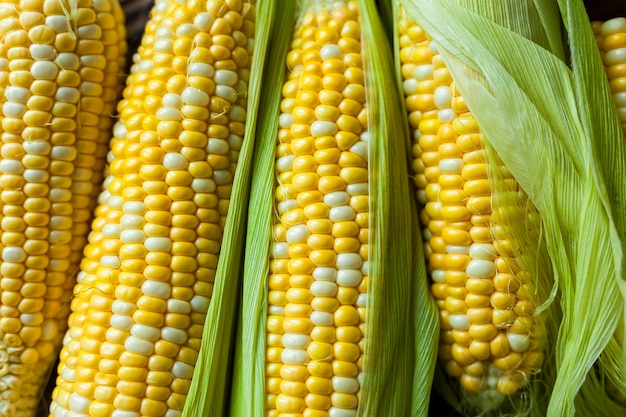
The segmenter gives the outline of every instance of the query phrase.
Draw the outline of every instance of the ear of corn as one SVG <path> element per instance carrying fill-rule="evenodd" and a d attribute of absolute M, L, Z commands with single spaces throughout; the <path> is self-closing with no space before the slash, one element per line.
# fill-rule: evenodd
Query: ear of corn
<path fill-rule="evenodd" d="M 223 347 L 216 349 L 212 340 L 202 355 L 213 354 L 203 365 L 212 377 L 225 378 L 228 359 L 228 348 L 235 305 L 233 289 L 223 289 L 227 285 L 238 286 L 237 277 L 217 272 L 221 265 L 232 266 L 242 241 L 229 217 L 233 184 L 242 150 L 250 155 L 244 136 L 249 113 L 257 111 L 248 107 L 248 89 L 255 50 L 256 1 L 197 1 L 157 0 L 126 84 L 108 160 L 108 172 L 72 301 L 72 312 L 59 365 L 57 382 L 50 411 L 52 416 L 137 417 L 179 417 L 187 400 L 203 334 L 222 338 Z M 225 385 L 211 384 L 215 392 L 206 394 L 214 413 L 222 413 Z M 244 180 L 237 184 L 237 220 L 242 217 L 241 201 L 246 199 Z M 224 227 L 232 239 L 224 246 L 229 260 L 219 260 Z M 219 304 L 209 325 L 221 328 L 203 331 L 211 304 Z M 210 300 L 228 293 L 223 305 Z"/>
<path fill-rule="evenodd" d="M 485 149 L 481 130 L 458 90 L 434 43 L 401 9 L 398 15 L 399 54 L 407 109 L 413 134 L 413 166 L 424 228 L 427 258 L 433 293 L 439 307 L 441 327 L 439 354 L 443 367 L 449 375 L 459 378 L 461 387 L 469 394 L 477 395 L 486 408 L 496 407 L 502 399 L 528 384 L 541 365 L 545 341 L 543 323 L 538 323 L 534 316 L 536 284 L 535 273 L 524 268 L 515 233 L 507 224 L 522 221 L 527 237 L 538 243 L 536 212 L 510 175 L 489 162 L 501 163 Z M 524 254 L 526 263 L 536 251 Z"/>
<path fill-rule="evenodd" d="M 548 353 L 559 373 L 541 371 L 538 385 L 547 384 L 552 394 L 546 398 L 544 388 L 531 388 L 530 397 L 531 412 L 547 415 L 571 416 L 577 410 L 583 415 L 600 412 L 607 415 L 617 415 L 624 412 L 623 406 L 603 389 L 601 380 L 606 379 L 620 392 L 625 386 L 622 370 L 613 368 L 616 362 L 596 360 L 609 353 L 612 358 L 623 358 L 624 258 L 624 197 L 625 149 L 616 113 L 608 108 L 611 98 L 607 85 L 598 86 L 602 68 L 582 1 L 558 1 L 570 49 L 571 70 L 564 62 L 556 41 L 545 43 L 541 39 L 553 39 L 551 28 L 558 27 L 558 22 L 549 23 L 543 18 L 555 15 L 551 2 L 534 3 L 542 22 L 548 36 L 528 39 L 518 35 L 515 22 L 506 18 L 495 25 L 488 17 L 492 4 L 488 2 L 469 2 L 467 8 L 455 1 L 419 1 L 403 3 L 409 13 L 436 42 L 437 47 L 468 107 L 476 118 L 489 144 L 497 153 L 508 171 L 528 195 L 541 216 L 543 233 L 555 276 L 553 291 L 564 313 L 557 332 L 548 332 Z M 555 306 L 545 304 L 546 320 L 555 320 Z M 550 300 L 547 294 L 539 294 L 539 300 Z M 582 248 L 594 247 L 593 253 Z M 551 80 L 542 84 L 536 80 Z"/>
<path fill-rule="evenodd" d="M 248 111 L 244 134 L 244 139 L 239 153 L 229 209 L 224 228 L 223 238 L 213 291 L 213 298 L 220 301 L 210 304 L 197 363 L 182 417 L 209 417 L 222 414 L 227 409 L 234 355 L 235 333 L 240 306 L 241 274 L 247 215 L 258 216 L 257 212 L 248 213 L 249 191 L 251 179 L 253 154 L 261 89 L 261 80 L 265 79 L 263 73 L 270 31 L 277 2 L 273 0 L 258 0 L 256 4 L 256 20 L 254 40 L 254 54 L 251 64 L 247 100 Z"/>
<path fill-rule="evenodd" d="M 592 22 L 592 26 L 605 68 L 611 92 L 615 102 L 624 134 L 626 135 L 626 26 L 626 17 L 618 17 L 604 22 Z"/>
<path fill-rule="evenodd" d="M 274 39 L 281 40 L 269 61 L 270 91 L 282 91 L 282 96 L 268 94 L 261 121 L 249 212 L 259 213 L 250 219 L 244 273 L 244 303 L 237 349 L 231 414 L 235 416 L 292 415 L 307 416 L 406 415 L 410 410 L 414 347 L 413 319 L 422 320 L 420 324 L 432 336 L 437 329 L 431 304 L 410 307 L 420 287 L 412 282 L 425 278 L 421 255 L 412 260 L 413 244 L 406 224 L 411 224 L 410 204 L 403 195 L 409 190 L 406 178 L 404 129 L 394 90 L 385 88 L 383 83 L 392 77 L 389 52 L 379 40 L 383 35 L 372 1 L 299 1 L 301 11 L 298 18 L 289 7 L 278 11 Z M 433 339 L 424 338 L 419 351 L 425 357 L 419 383 L 429 387 L 434 353 Z M 283 79 L 286 61 L 287 76 Z"/>
<path fill-rule="evenodd" d="M 120 83 L 126 51 L 124 17 L 117 1 L 101 2 L 84 0 L 79 2 L 54 1 L 4 2 L 0 5 L 0 240 L 0 415 L 7 417 L 30 417 L 35 415 L 41 393 L 58 353 L 67 325 L 70 298 L 102 177 L 115 104 L 121 90 Z"/>

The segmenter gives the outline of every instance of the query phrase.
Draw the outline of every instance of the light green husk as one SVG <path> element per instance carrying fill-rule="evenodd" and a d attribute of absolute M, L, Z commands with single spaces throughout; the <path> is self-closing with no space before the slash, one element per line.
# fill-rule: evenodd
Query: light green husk
<path fill-rule="evenodd" d="M 275 149 L 275 139 L 278 128 L 279 107 L 285 64 L 285 58 L 288 51 L 294 19 L 295 3 L 289 0 L 276 9 L 270 37 L 272 45 L 264 78 L 264 84 L 259 110 L 259 122 L 257 128 L 257 141 L 253 158 L 253 172 L 249 205 L 244 262 L 243 289 L 237 333 L 230 410 L 230 417 L 263 417 L 265 402 L 265 350 L 268 283 L 267 278 L 269 267 L 273 209 L 272 201 L 274 178 L 273 173 Z"/>
<path fill-rule="evenodd" d="M 535 1 L 533 6 L 542 17 L 541 26 L 547 35 L 542 42 L 534 28 L 528 33 L 521 29 L 533 27 L 533 22 L 524 23 L 525 16 L 494 23 L 488 11 L 493 1 L 414 0 L 403 2 L 409 13 L 435 41 L 468 106 L 477 119 L 488 141 L 539 211 L 563 317 L 557 333 L 548 333 L 548 358 L 557 374 L 542 372 L 538 376 L 542 388 L 529 391 L 530 415 L 566 416 L 621 415 L 626 414 L 623 339 L 625 286 L 624 271 L 626 153 L 621 129 L 608 87 L 583 3 L 579 0 L 559 0 L 560 16 L 555 13 L 556 2 Z M 566 59 L 560 52 L 559 17 L 564 25 L 569 54 Z"/>
<path fill-rule="evenodd" d="M 269 37 L 268 27 L 271 27 L 275 6 L 275 0 L 257 0 L 256 8 L 255 48 L 253 54 L 248 91 L 247 112 L 243 143 L 240 152 L 222 242 L 211 301 L 204 326 L 201 345 L 190 388 L 183 412 L 181 417 L 202 417 L 225 416 L 227 411 L 231 375 L 233 364 L 234 337 L 238 316 L 243 250 L 245 242 L 245 226 L 251 177 L 253 153 L 263 70 L 265 63 Z"/>
<path fill-rule="evenodd" d="M 438 327 L 435 305 L 427 296 L 425 269 L 416 212 L 411 201 L 406 159 L 408 143 L 403 115 L 396 91 L 387 84 L 393 77 L 391 53 L 386 42 L 380 42 L 385 36 L 372 0 L 360 0 L 358 4 L 360 12 L 369 125 L 370 202 L 368 307 L 362 381 L 359 397 L 358 416 L 426 416 L 434 365 Z M 278 7 L 272 35 L 272 43 L 259 119 L 250 202 L 244 269 L 242 312 L 238 331 L 230 415 L 234 417 L 264 417 L 265 395 L 265 351 L 269 257 L 272 232 L 274 168 L 281 88 L 285 73 L 285 62 L 294 26 L 299 18 L 291 1 Z M 327 1 L 297 2 L 300 9 Z"/>
<path fill-rule="evenodd" d="M 374 1 L 359 1 L 364 55 L 364 66 L 370 129 L 370 240 L 370 287 L 368 295 L 368 320 L 366 324 L 367 339 L 363 372 L 365 376 L 359 403 L 359 416 L 405 416 L 404 404 L 409 388 L 411 416 L 427 416 L 436 352 L 438 328 L 438 313 L 428 290 L 421 235 L 414 201 L 406 196 L 414 195 L 408 183 L 408 145 L 405 113 L 402 111 L 400 95 L 389 84 L 394 74 L 392 55 L 387 43 L 381 42 L 385 35 L 381 22 L 375 10 Z M 401 340 L 405 331 L 413 339 Z M 401 329 L 407 319 L 408 330 Z"/>

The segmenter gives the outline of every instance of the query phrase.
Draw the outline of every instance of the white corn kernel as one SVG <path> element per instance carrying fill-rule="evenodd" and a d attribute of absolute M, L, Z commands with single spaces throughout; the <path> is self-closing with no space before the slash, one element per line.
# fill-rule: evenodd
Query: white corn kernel
<path fill-rule="evenodd" d="M 341 269 L 337 271 L 337 284 L 341 286 L 350 287 L 355 287 L 359 286 L 362 280 L 363 275 L 360 270 L 356 269 Z"/>
<path fill-rule="evenodd" d="M 157 328 L 140 324 L 134 324 L 130 330 L 131 335 L 147 341 L 155 342 L 159 340 L 161 336 L 160 328 Z"/>
<path fill-rule="evenodd" d="M 26 88 L 22 87 L 12 86 L 7 86 L 5 90 L 5 97 L 8 101 L 4 103 L 4 106 L 11 102 L 18 103 L 25 103 L 31 95 L 30 90 Z M 8 115 L 5 110 L 5 116 L 9 116 Z"/>
<path fill-rule="evenodd" d="M 354 219 L 356 214 L 355 210 L 350 206 L 347 205 L 345 206 L 332 207 L 329 212 L 329 219 L 334 222 L 348 221 Z"/>
<path fill-rule="evenodd" d="M 9 117 L 22 118 L 25 113 L 26 113 L 27 109 L 26 105 L 19 103 L 6 101 L 2 106 L 2 110 L 5 117 Z"/>
<path fill-rule="evenodd" d="M 469 321 L 468 317 L 464 314 L 451 314 L 448 318 L 449 323 L 452 328 L 456 330 L 465 330 L 469 329 L 470 322 Z"/>
<path fill-rule="evenodd" d="M 350 394 L 356 394 L 359 390 L 359 386 L 358 381 L 354 378 L 337 376 L 333 376 L 331 380 L 334 391 L 339 392 Z"/>
<path fill-rule="evenodd" d="M 419 65 L 415 66 L 413 75 L 416 80 L 422 80 L 432 78 L 434 73 L 434 66 L 431 64 L 421 64 L 423 65 Z"/>
<path fill-rule="evenodd" d="M 192 180 L 191 186 L 194 191 L 198 193 L 211 193 L 215 192 L 217 187 L 215 181 L 211 179 L 205 178 L 196 178 Z"/>
<path fill-rule="evenodd" d="M 35 79 L 44 80 L 55 80 L 57 76 L 59 68 L 54 62 L 48 61 L 35 61 L 32 65 L 30 69 L 31 73 Z"/>
<path fill-rule="evenodd" d="M 238 96 L 237 92 L 233 87 L 226 85 L 217 85 L 215 89 L 215 94 L 219 97 L 223 98 L 231 103 L 236 103 L 238 98 Z"/>
<path fill-rule="evenodd" d="M 350 409 L 344 409 L 335 407 L 331 407 L 328 411 L 329 417 L 357 417 L 356 410 Z"/>
<path fill-rule="evenodd" d="M 325 44 L 320 50 L 320 55 L 323 60 L 326 60 L 336 58 L 340 58 L 342 57 L 342 53 L 341 49 L 338 45 L 334 44 Z"/>
<path fill-rule="evenodd" d="M 132 316 L 128 315 L 113 314 L 110 319 L 110 325 L 114 328 L 121 330 L 131 330 L 133 323 Z"/>
<path fill-rule="evenodd" d="M 180 110 L 170 107 L 161 107 L 163 108 L 159 108 L 156 112 L 156 117 L 160 120 L 174 120 L 172 121 L 182 120 L 182 114 Z"/>
<path fill-rule="evenodd" d="M 141 230 L 133 229 L 126 229 L 128 230 L 123 230 L 120 234 L 119 238 L 122 243 L 142 243 L 145 241 L 146 237 L 145 233 Z"/>
<path fill-rule="evenodd" d="M 418 84 L 416 79 L 414 78 L 410 78 L 403 81 L 403 88 L 405 95 L 417 94 L 416 93 Z"/>
<path fill-rule="evenodd" d="M 70 52 L 62 52 L 57 55 L 55 62 L 62 70 L 73 70 L 75 71 L 80 69 L 81 62 L 79 57 L 77 54 Z"/>
<path fill-rule="evenodd" d="M 350 196 L 347 192 L 343 191 L 336 191 L 325 195 L 323 199 L 324 203 L 330 207 L 334 207 L 338 206 L 347 205 L 349 202 Z"/>
<path fill-rule="evenodd" d="M 524 352 L 529 348 L 530 344 L 530 336 L 527 334 L 522 334 L 507 332 L 506 335 L 509 345 L 513 351 L 518 352 Z"/>
<path fill-rule="evenodd" d="M 175 343 L 179 345 L 183 345 L 188 339 L 188 335 L 185 330 L 179 329 L 172 327 L 166 326 L 161 329 L 161 337 L 165 340 Z"/>
<path fill-rule="evenodd" d="M 196 15 L 194 19 L 194 24 L 199 30 L 204 31 L 209 31 L 215 19 L 215 18 L 211 13 L 207 12 L 203 12 Z"/>
<path fill-rule="evenodd" d="M 302 243 L 306 241 L 310 234 L 309 230 L 306 226 L 301 224 L 301 225 L 292 226 L 287 230 L 286 234 L 286 238 L 287 242 L 291 244 L 296 243 Z"/>
<path fill-rule="evenodd" d="M 446 252 L 449 254 L 468 254 L 470 249 L 469 246 L 457 245 L 446 245 Z"/>
<path fill-rule="evenodd" d="M 238 76 L 236 72 L 229 70 L 215 70 L 215 76 L 214 81 L 215 79 L 216 84 L 219 84 L 231 86 L 235 86 L 238 81 Z"/>
<path fill-rule="evenodd" d="M 152 342 L 141 339 L 137 337 L 131 335 L 125 340 L 124 345 L 125 349 L 131 352 L 137 353 L 143 355 L 151 355 L 154 351 L 154 345 Z"/>
<path fill-rule="evenodd" d="M 490 243 L 471 243 L 469 250 L 469 254 L 472 259 L 494 260 L 497 255 L 494 246 Z"/>
<path fill-rule="evenodd" d="M 163 96 L 162 100 L 163 106 L 168 107 L 179 109 L 182 105 L 182 98 L 180 94 L 172 93 L 167 93 Z"/>
<path fill-rule="evenodd" d="M 316 326 L 332 326 L 334 323 L 334 319 L 333 314 L 328 312 L 313 311 L 310 316 L 311 323 Z"/>
<path fill-rule="evenodd" d="M 188 364 L 181 361 L 175 361 L 171 371 L 173 376 L 176 378 L 185 379 L 191 379 L 193 375 L 194 367 Z"/>
<path fill-rule="evenodd" d="M 141 417 L 141 415 L 137 412 L 132 411 L 128 411 L 116 409 L 111 413 L 111 417 Z"/>
<path fill-rule="evenodd" d="M 273 243 L 273 247 L 272 256 L 276 259 L 284 258 L 289 258 L 289 244 L 286 242 L 275 242 Z"/>
<path fill-rule="evenodd" d="M 141 287 L 143 294 L 167 300 L 171 294 L 171 285 L 167 282 L 160 281 L 146 280 Z"/>
<path fill-rule="evenodd" d="M 171 298 L 167 300 L 167 311 L 172 313 L 185 314 L 189 314 L 191 311 L 191 306 L 188 301 Z"/>
<path fill-rule="evenodd" d="M 462 158 L 446 158 L 439 161 L 439 168 L 442 174 L 460 174 L 464 165 L 465 165 Z"/>
<path fill-rule="evenodd" d="M 302 365 L 308 363 L 309 357 L 306 350 L 284 348 L 281 354 L 281 359 L 284 364 L 291 365 Z"/>
<path fill-rule="evenodd" d="M 495 274 L 495 264 L 491 261 L 479 259 L 472 259 L 468 264 L 466 268 L 466 272 L 468 277 L 475 278 L 492 278 Z"/>
<path fill-rule="evenodd" d="M 437 116 L 438 120 L 442 122 L 443 123 L 450 123 L 455 119 L 456 115 L 452 109 L 448 108 L 446 109 L 442 109 L 438 111 Z"/>
<path fill-rule="evenodd" d="M 120 300 L 114 300 L 112 306 L 112 312 L 119 315 L 130 316 L 137 308 L 134 303 L 127 302 Z"/>
<path fill-rule="evenodd" d="M 227 141 L 223 139 L 213 138 L 209 138 L 207 144 L 207 151 L 212 154 L 225 154 L 229 153 L 230 147 Z"/>
<path fill-rule="evenodd" d="M 100 262 L 103 266 L 111 268 L 118 268 L 121 266 L 121 262 L 118 256 L 110 255 L 106 255 L 108 256 L 102 256 Z"/>
<path fill-rule="evenodd" d="M 315 280 L 326 281 L 335 281 L 337 277 L 337 269 L 333 267 L 315 267 L 312 275 Z"/>
<path fill-rule="evenodd" d="M 282 343 L 285 348 L 296 349 L 306 349 L 311 340 L 310 336 L 301 334 L 287 333 L 282 336 Z"/>
<path fill-rule="evenodd" d="M 445 109 L 451 107 L 452 101 L 452 93 L 449 86 L 440 86 L 435 89 L 434 96 L 434 101 L 436 106 L 440 109 Z"/>
<path fill-rule="evenodd" d="M 334 282 L 328 281 L 315 281 L 311 284 L 309 289 L 313 296 L 320 297 L 333 297 L 337 292 L 337 286 Z"/>
<path fill-rule="evenodd" d="M 209 104 L 210 98 L 208 94 L 201 90 L 196 88 L 188 87 L 183 90 L 181 96 L 184 103 L 199 106 L 206 106 Z"/>
<path fill-rule="evenodd" d="M 169 252 L 173 243 L 169 237 L 148 237 L 144 242 L 145 247 L 149 251 L 154 251 Z"/>
<path fill-rule="evenodd" d="M 188 75 L 195 75 L 209 78 L 213 78 L 215 76 L 216 72 L 214 68 L 211 64 L 205 63 L 195 62 L 190 64 L 188 68 Z M 217 78 L 215 81 L 217 82 Z"/>
<path fill-rule="evenodd" d="M 146 222 L 145 217 L 133 214 L 124 214 L 120 220 L 120 226 L 124 229 L 142 228 Z M 129 231 L 128 229 L 124 231 Z"/>
<path fill-rule="evenodd" d="M 352 196 L 359 195 L 368 195 L 369 193 L 369 184 L 367 183 L 355 183 L 351 184 L 346 185 L 346 192 Z"/>
<path fill-rule="evenodd" d="M 288 113 L 282 113 L 279 118 L 279 127 L 283 129 L 288 129 L 293 125 L 294 121 L 293 115 L 292 115 Z"/>
<path fill-rule="evenodd" d="M 179 153 L 173 152 L 169 152 L 165 154 L 163 160 L 163 164 L 166 169 L 171 170 L 181 170 L 187 168 L 189 162 L 185 156 Z"/>
<path fill-rule="evenodd" d="M 125 213 L 129 213 L 139 215 L 144 215 L 147 210 L 147 209 L 143 202 L 135 201 L 129 201 L 124 203 L 123 204 L 122 209 Z"/>
<path fill-rule="evenodd" d="M 359 254 L 351 253 L 341 253 L 337 255 L 336 263 L 337 269 L 346 269 L 351 268 L 356 269 L 360 268 L 363 263 L 363 260 Z"/>
<path fill-rule="evenodd" d="M 24 167 L 20 161 L 16 160 L 4 159 L 0 159 L 0 172 L 4 174 L 9 174 L 18 175 L 24 172 Z"/>
<path fill-rule="evenodd" d="M 199 312 L 204 313 L 209 310 L 208 309 L 210 301 L 210 298 L 204 296 L 198 295 L 194 295 L 190 302 L 191 307 L 193 312 Z"/>
<path fill-rule="evenodd" d="M 338 129 L 337 125 L 333 122 L 327 121 L 321 121 L 317 120 L 312 123 L 310 127 L 311 136 L 315 137 L 326 136 L 331 136 L 337 133 Z"/>
<path fill-rule="evenodd" d="M 102 229 L 102 233 L 103 237 L 110 238 L 119 238 L 122 229 L 121 229 L 120 225 L 116 224 L 106 224 Z"/>

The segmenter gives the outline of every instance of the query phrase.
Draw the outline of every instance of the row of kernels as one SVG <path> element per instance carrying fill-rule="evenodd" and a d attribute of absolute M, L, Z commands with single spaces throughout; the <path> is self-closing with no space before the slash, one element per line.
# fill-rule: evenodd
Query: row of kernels
<path fill-rule="evenodd" d="M 270 269 L 273 273 L 269 276 L 268 285 L 268 315 L 266 325 L 267 348 L 266 353 L 266 397 L 265 406 L 267 410 L 275 410 L 277 406 L 276 399 L 280 393 L 281 373 L 284 366 L 282 360 L 284 327 L 285 315 L 284 308 L 287 304 L 287 290 L 291 287 L 290 277 L 287 273 L 288 247 L 286 240 L 286 229 L 278 223 L 274 234 L 275 238 L 274 249 L 270 254 L 271 262 Z"/>
<path fill-rule="evenodd" d="M 626 132 L 626 18 L 615 18 L 602 23 L 598 22 L 593 22 L 593 27 L 596 38 L 604 63 L 606 73 L 624 132 Z"/>

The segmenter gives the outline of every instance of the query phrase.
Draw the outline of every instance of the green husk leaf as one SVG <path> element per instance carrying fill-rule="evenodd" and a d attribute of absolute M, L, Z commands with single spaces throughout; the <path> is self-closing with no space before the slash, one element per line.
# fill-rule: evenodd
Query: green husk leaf
<path fill-rule="evenodd" d="M 438 309 L 431 294 L 426 269 L 423 242 L 416 201 L 413 197 L 416 193 L 414 185 L 410 184 L 409 198 L 410 202 L 411 228 L 414 232 L 413 237 L 413 277 L 414 291 L 412 299 L 413 312 L 412 317 L 414 341 L 414 354 L 415 360 L 411 399 L 411 417 L 428 416 L 430 404 L 431 391 L 435 377 L 436 359 L 438 345 L 439 325 Z M 407 158 L 411 155 L 409 126 L 402 98 L 402 86 L 401 67 L 399 59 L 399 37 L 394 35 L 398 32 L 397 26 L 399 13 L 397 1 L 380 1 L 379 6 L 388 35 L 392 39 L 394 71 L 396 87 L 402 105 L 400 111 L 402 121 L 398 120 L 405 129 Z M 407 166 L 412 165 L 408 159 Z"/>
<path fill-rule="evenodd" d="M 624 404 L 612 401 L 602 384 L 589 383 L 588 373 L 611 340 L 623 316 L 624 301 L 623 292 L 623 225 L 626 155 L 620 129 L 606 84 L 598 84 L 599 76 L 597 54 L 591 51 L 592 36 L 582 1 L 560 1 L 571 50 L 572 70 L 550 49 L 555 42 L 542 46 L 486 19 L 455 1 L 445 0 L 439 1 L 419 0 L 406 5 L 410 13 L 438 43 L 440 50 L 470 109 L 475 115 L 489 142 L 539 210 L 543 221 L 546 240 L 560 294 L 563 319 L 557 335 L 548 335 L 554 346 L 554 359 L 558 372 L 554 382 L 542 379 L 552 390 L 547 413 L 551 416 L 572 416 L 575 412 L 575 398 L 580 391 L 588 398 L 594 395 L 601 410 L 613 407 L 624 411 Z M 604 374 L 619 383 L 619 371 L 603 369 Z M 548 2 L 537 2 L 538 7 L 551 7 Z"/>
<path fill-rule="evenodd" d="M 269 31 L 265 29 L 271 25 L 275 6 L 275 0 L 259 0 L 256 5 L 256 14 L 255 47 L 250 74 L 248 97 L 248 109 L 243 142 L 238 161 L 232 192 L 215 279 L 212 299 L 207 314 L 198 358 L 188 396 L 183 412 L 182 417 L 204 417 L 225 415 L 228 406 L 229 380 L 233 365 L 233 348 L 235 344 L 235 329 L 238 317 L 239 298 L 241 287 L 241 268 L 245 236 L 245 224 L 247 214 L 255 134 L 263 71 L 269 39 Z"/>
<path fill-rule="evenodd" d="M 438 330 L 436 311 L 427 291 L 424 260 L 417 218 L 408 181 L 408 148 L 406 122 L 397 89 L 388 88 L 389 81 L 394 79 L 393 58 L 388 44 L 380 41 L 385 35 L 373 1 L 359 1 L 363 44 L 370 140 L 370 219 L 370 276 L 368 292 L 368 313 L 366 325 L 366 346 L 364 354 L 363 382 L 359 405 L 359 416 L 380 416 L 427 415 L 428 401 L 435 363 L 436 337 Z"/>
<path fill-rule="evenodd" d="M 438 310 L 429 288 L 424 257 L 424 252 L 422 236 L 420 231 L 419 220 L 415 214 L 417 210 L 414 200 L 411 200 L 411 209 L 412 213 L 411 230 L 415 232 L 413 236 L 413 252 L 412 256 L 413 266 L 413 291 L 411 302 L 413 309 L 411 315 L 413 327 L 412 331 L 414 347 L 413 352 L 415 360 L 413 367 L 413 378 L 411 394 L 411 406 L 410 417 L 425 417 L 429 415 L 430 399 L 433 384 L 438 344 L 439 324 Z M 415 195 L 413 190 L 410 195 Z"/>
<path fill-rule="evenodd" d="M 276 8 L 270 36 L 272 44 L 264 78 L 257 130 L 257 140 L 253 160 L 253 172 L 249 204 L 249 210 L 243 270 L 243 287 L 235 355 L 232 392 L 230 406 L 230 417 L 263 417 L 265 413 L 265 365 L 267 302 L 268 285 L 267 280 L 270 256 L 270 243 L 272 239 L 272 220 L 274 215 L 273 202 L 275 147 L 285 63 L 295 21 L 295 1 L 289 1 Z"/>
<path fill-rule="evenodd" d="M 610 408 L 611 412 L 622 413 L 626 410 L 626 351 L 623 338 L 626 323 L 624 319 L 626 312 L 626 282 L 624 274 L 626 270 L 626 199 L 625 195 L 626 187 L 626 158 L 624 158 L 624 143 L 616 107 L 606 79 L 606 74 L 583 3 L 579 1 L 568 1 L 558 0 L 559 5 L 570 44 L 570 56 L 574 85 L 579 99 L 577 104 L 583 116 L 585 133 L 588 135 L 590 152 L 596 161 L 592 175 L 598 184 L 599 195 L 615 226 L 614 232 L 611 236 L 613 255 L 619 277 L 617 284 L 621 293 L 621 314 L 615 309 L 615 313 L 619 321 L 616 330 L 599 360 L 597 368 L 591 372 L 599 374 L 598 378 L 602 383 L 582 385 L 580 399 L 575 406 L 583 412 L 593 412 L 593 402 L 607 400 L 603 407 Z"/>

